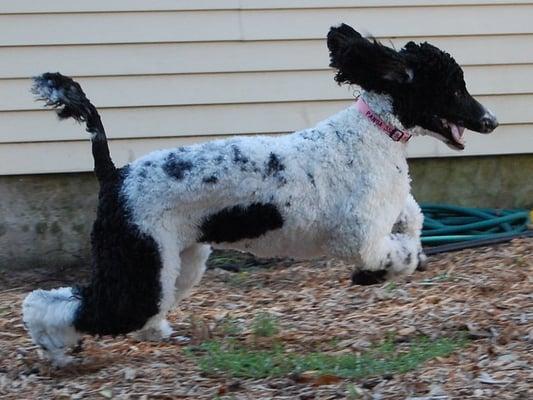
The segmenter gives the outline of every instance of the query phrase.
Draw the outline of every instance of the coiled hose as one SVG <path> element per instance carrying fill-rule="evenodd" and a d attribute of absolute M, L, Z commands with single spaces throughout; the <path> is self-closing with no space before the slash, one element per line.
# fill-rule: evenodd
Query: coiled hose
<path fill-rule="evenodd" d="M 464 246 L 447 246 L 451 249 L 470 247 L 468 243 L 491 243 L 508 240 L 525 233 L 528 229 L 533 212 L 523 209 L 513 210 L 503 209 L 473 208 L 436 204 L 422 204 L 421 206 L 424 216 L 424 224 L 422 232 L 422 242 L 424 246 L 443 246 L 450 244 L 464 242 Z"/>

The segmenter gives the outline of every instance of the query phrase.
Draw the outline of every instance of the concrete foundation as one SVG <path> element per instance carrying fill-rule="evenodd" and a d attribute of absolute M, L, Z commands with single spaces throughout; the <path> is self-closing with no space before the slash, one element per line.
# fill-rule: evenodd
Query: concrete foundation
<path fill-rule="evenodd" d="M 24 176 L 0 176 L 0 268 L 64 267 L 78 265 L 88 269 L 90 245 L 90 232 L 95 213 L 97 194 L 97 182 L 91 173 Z M 418 202 L 435 202 L 471 206 L 516 208 L 521 207 L 533 208 L 533 155 L 500 156 L 436 159 L 418 159 L 410 160 L 413 190 Z"/>

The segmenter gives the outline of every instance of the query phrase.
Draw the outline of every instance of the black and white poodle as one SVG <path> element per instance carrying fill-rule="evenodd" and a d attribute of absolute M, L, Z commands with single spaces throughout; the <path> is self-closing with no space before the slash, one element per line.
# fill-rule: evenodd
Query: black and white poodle
<path fill-rule="evenodd" d="M 406 152 L 407 142 L 412 135 L 430 134 L 458 151 L 464 148 L 463 132 L 465 128 L 484 133 L 492 132 L 498 124 L 494 115 L 474 99 L 467 91 L 462 70 L 450 55 L 427 43 L 417 44 L 409 42 L 399 52 L 364 37 L 345 24 L 330 29 L 327 42 L 337 82 L 359 85 L 363 90 L 355 104 L 311 128 L 279 137 L 240 137 L 177 148 L 156 151 L 120 168 L 115 167 L 110 157 L 105 131 L 96 108 L 89 102 L 78 83 L 58 73 L 46 73 L 35 79 L 33 92 L 49 106 L 57 108 L 59 117 L 84 121 L 91 135 L 96 177 L 100 185 L 98 210 L 92 233 L 92 279 L 86 286 L 48 290 L 34 290 L 23 302 L 23 320 L 33 340 L 56 365 L 63 365 L 69 361 L 66 351 L 77 344 L 83 334 L 116 335 L 136 331 L 141 338 L 153 339 L 168 336 L 171 330 L 165 318 L 168 311 L 201 280 L 211 247 L 236 249 L 262 256 L 286 256 L 301 258 L 324 256 L 342 259 L 356 266 L 355 281 L 364 284 L 413 272 L 424 257 L 420 242 L 422 214 L 411 194 Z"/>

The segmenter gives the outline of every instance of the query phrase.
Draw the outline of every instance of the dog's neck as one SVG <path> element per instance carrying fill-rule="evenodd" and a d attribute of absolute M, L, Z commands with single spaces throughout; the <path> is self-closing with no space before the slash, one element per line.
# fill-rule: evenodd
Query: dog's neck
<path fill-rule="evenodd" d="M 373 112 L 375 114 L 384 122 L 389 125 L 399 130 L 404 131 L 408 131 L 394 114 L 392 98 L 389 95 L 376 93 L 374 92 L 363 91 L 360 96 Z"/>

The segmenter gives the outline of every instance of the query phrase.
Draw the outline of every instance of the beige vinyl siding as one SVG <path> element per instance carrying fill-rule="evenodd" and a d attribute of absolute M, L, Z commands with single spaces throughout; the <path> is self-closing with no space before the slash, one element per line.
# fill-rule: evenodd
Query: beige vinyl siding
<path fill-rule="evenodd" d="M 89 13 L 35 14 L 18 14 L 0 15 L 0 25 L 2 29 L 1 44 L 11 46 L 25 45 L 166 42 L 187 42 L 245 40 L 319 39 L 324 37 L 332 21 L 364 21 L 364 26 L 377 37 L 440 36 L 506 34 L 523 34 L 531 32 L 531 17 L 533 13 L 533 4 L 506 6 L 497 5 L 436 7 L 432 6 L 408 7 L 339 8 L 303 9 L 219 10 Z"/>
<path fill-rule="evenodd" d="M 114 159 L 120 165 L 156 148 L 176 146 L 236 134 L 276 134 L 308 127 L 347 105 L 353 98 L 353 89 L 336 85 L 328 65 L 328 56 L 324 38 L 330 25 L 344 21 L 399 48 L 408 40 L 428 41 L 450 52 L 463 66 L 470 91 L 498 114 L 502 126 L 492 135 L 468 134 L 466 152 L 456 153 L 431 138 L 414 139 L 408 153 L 413 157 L 518 153 L 533 152 L 533 140 L 529 140 L 533 118 L 533 1 L 386 0 L 368 1 L 329 0 L 247 0 L 143 1 L 133 0 L 78 2 L 59 0 L 42 1 L 0 1 L 0 174 L 63 172 L 91 170 L 92 162 L 88 138 L 81 127 L 72 121 L 59 123 L 53 114 L 34 102 L 29 92 L 30 77 L 45 71 L 59 71 L 77 78 L 91 99 L 100 109 L 109 136 Z"/>
<path fill-rule="evenodd" d="M 83 2 L 68 0 L 49 0 L 45 3 L 32 0 L 1 0 L 0 5 L 0 13 L 10 14 L 23 13 L 45 13 L 94 12 L 161 11 L 200 10 L 222 10 L 275 9 L 324 8 L 360 8 L 381 6 L 394 7 L 425 6 L 442 6 L 457 5 L 461 6 L 476 5 L 522 4 L 530 4 L 529 0 L 517 0 L 513 1 L 505 0 L 399 0 L 298 0 L 291 1 L 287 0 L 148 0 L 116 0 L 112 1 L 104 0 L 93 0 L 89 2 Z"/>

